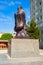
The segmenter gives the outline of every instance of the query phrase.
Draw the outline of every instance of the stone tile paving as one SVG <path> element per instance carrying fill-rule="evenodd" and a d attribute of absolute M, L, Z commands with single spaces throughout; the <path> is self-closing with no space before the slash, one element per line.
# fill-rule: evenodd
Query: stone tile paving
<path fill-rule="evenodd" d="M 15 58 L 11 59 L 13 58 L 9 59 L 8 60 L 7 54 L 0 54 L 0 65 L 43 65 L 43 57 L 42 56 L 38 57 L 34 57 L 22 58 Z"/>
<path fill-rule="evenodd" d="M 21 63 L 14 63 L 4 64 L 0 64 L 1 65 L 43 65 L 43 62 L 41 61 L 39 62 L 33 62 Z"/>
<path fill-rule="evenodd" d="M 7 54 L 0 54 L 0 64 L 8 63 L 9 61 L 9 60 L 6 55 Z"/>

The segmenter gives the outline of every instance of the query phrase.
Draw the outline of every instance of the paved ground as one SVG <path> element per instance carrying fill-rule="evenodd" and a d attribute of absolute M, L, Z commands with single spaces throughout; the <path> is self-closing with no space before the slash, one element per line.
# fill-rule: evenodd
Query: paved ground
<path fill-rule="evenodd" d="M 6 64 L 0 64 L 1 65 L 43 65 L 43 62 L 30 62 L 32 63 L 29 62 L 27 63 L 17 63 L 13 64 L 15 63 L 10 64 L 12 63 Z"/>
<path fill-rule="evenodd" d="M 10 65 L 8 64 L 13 65 L 34 65 L 32 64 L 39 65 L 43 65 L 43 57 L 34 57 L 22 58 L 13 58 L 13 59 L 8 57 L 8 55 L 6 54 L 0 54 L 0 65 L 3 65 L 1 64 L 6 65 Z"/>
<path fill-rule="evenodd" d="M 34 57 L 22 58 L 13 58 L 13 59 L 9 57 L 7 53 L 3 53 L 2 55 L 0 52 L 0 65 L 43 65 L 43 50 L 38 51 L 40 52 L 40 56 L 38 57 Z"/>

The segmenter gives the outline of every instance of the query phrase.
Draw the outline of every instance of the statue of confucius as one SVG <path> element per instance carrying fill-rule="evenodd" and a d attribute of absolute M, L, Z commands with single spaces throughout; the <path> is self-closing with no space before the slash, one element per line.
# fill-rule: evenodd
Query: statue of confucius
<path fill-rule="evenodd" d="M 16 33 L 16 38 L 24 38 L 28 37 L 26 30 L 26 23 L 25 14 L 23 8 L 21 7 L 22 6 L 18 7 L 17 11 L 18 10 L 16 14 L 14 14 L 15 20 L 15 25 L 14 29 Z"/>

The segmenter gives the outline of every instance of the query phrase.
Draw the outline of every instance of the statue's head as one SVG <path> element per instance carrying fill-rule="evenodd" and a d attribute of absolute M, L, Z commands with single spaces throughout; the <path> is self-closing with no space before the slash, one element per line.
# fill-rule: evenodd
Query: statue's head
<path fill-rule="evenodd" d="M 18 8 L 18 12 L 20 12 L 23 8 L 20 6 Z"/>

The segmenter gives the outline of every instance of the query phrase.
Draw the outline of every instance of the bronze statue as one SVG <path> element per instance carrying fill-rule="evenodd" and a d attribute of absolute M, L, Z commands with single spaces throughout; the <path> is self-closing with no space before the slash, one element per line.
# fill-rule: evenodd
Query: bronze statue
<path fill-rule="evenodd" d="M 24 38 L 28 37 L 26 30 L 26 22 L 24 10 L 23 11 L 22 7 L 18 7 L 18 9 L 17 14 L 14 14 L 15 20 L 15 25 L 14 29 L 16 32 L 16 38 Z"/>

